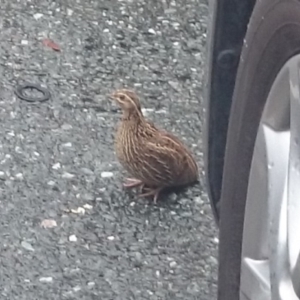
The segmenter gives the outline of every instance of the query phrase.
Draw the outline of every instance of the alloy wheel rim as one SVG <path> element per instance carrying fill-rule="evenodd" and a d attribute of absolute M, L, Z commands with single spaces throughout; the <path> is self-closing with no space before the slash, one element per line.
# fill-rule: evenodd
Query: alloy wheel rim
<path fill-rule="evenodd" d="M 270 90 L 262 116 L 258 131 L 254 149 L 249 179 L 246 204 L 242 248 L 240 294 L 240 300 L 300 300 L 300 294 L 300 75 L 300 55 L 296 55 L 287 61 L 278 74 Z"/>

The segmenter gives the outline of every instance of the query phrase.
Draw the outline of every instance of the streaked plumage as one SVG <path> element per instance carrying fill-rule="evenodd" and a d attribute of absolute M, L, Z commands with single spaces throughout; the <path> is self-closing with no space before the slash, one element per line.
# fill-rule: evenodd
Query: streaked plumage
<path fill-rule="evenodd" d="M 140 196 L 146 196 L 153 195 L 155 203 L 161 190 L 167 187 L 185 186 L 198 180 L 198 167 L 193 157 L 189 151 L 179 139 L 172 134 L 156 128 L 154 124 L 146 120 L 143 115 L 138 97 L 133 91 L 123 89 L 115 92 L 112 96 L 118 103 L 122 109 L 123 113 L 122 119 L 117 131 L 115 139 L 116 153 L 117 157 L 122 165 L 133 178 L 128 179 L 124 186 L 129 187 L 141 186 L 146 188 L 150 191 Z"/>

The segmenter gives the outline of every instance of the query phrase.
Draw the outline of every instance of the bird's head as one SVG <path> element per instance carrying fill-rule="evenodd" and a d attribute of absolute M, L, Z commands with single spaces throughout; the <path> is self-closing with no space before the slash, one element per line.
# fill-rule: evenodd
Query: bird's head
<path fill-rule="evenodd" d="M 116 101 L 121 108 L 125 116 L 129 116 L 130 114 L 137 113 L 139 116 L 141 113 L 141 107 L 139 99 L 135 92 L 125 89 L 121 89 L 116 91 L 110 96 L 110 97 Z"/>

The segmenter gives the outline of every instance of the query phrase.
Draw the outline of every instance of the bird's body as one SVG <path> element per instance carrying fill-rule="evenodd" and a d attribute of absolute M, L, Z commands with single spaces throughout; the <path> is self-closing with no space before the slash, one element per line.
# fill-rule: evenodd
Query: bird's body
<path fill-rule="evenodd" d="M 123 116 L 118 128 L 115 140 L 116 155 L 122 165 L 133 178 L 124 186 L 131 187 L 141 185 L 150 189 L 150 192 L 143 195 L 154 195 L 155 202 L 160 191 L 165 188 L 170 187 L 184 186 L 192 183 L 198 181 L 198 167 L 193 157 L 189 151 L 179 139 L 172 134 L 156 128 L 154 124 L 146 120 L 143 116 L 138 98 L 132 91 L 124 90 L 115 92 L 113 97 L 118 100 L 120 105 L 123 110 Z"/>

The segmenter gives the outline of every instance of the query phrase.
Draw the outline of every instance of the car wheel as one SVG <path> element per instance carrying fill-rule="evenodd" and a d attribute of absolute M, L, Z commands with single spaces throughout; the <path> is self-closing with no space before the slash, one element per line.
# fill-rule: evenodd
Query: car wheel
<path fill-rule="evenodd" d="M 281 1 L 261 0 L 256 3 L 248 28 L 241 55 L 231 110 L 227 140 L 223 177 L 220 214 L 219 283 L 218 300 L 300 300 L 300 145 L 300 2 L 292 0 Z"/>

